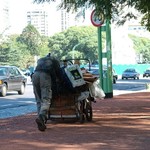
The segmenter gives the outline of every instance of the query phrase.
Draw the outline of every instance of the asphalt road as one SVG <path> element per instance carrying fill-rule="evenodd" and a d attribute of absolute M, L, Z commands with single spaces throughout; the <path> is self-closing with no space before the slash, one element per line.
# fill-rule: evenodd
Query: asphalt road
<path fill-rule="evenodd" d="M 6 97 L 0 97 L 0 118 L 8 118 L 10 117 L 22 115 L 28 113 L 37 111 L 36 110 L 36 105 L 34 97 L 32 83 L 30 82 L 28 82 L 25 93 L 24 95 L 18 95 L 18 93 L 16 92 L 9 92 Z"/>
<path fill-rule="evenodd" d="M 140 91 L 147 90 L 147 85 L 149 85 L 150 83 L 150 78 L 143 78 L 141 76 L 139 80 L 130 79 L 128 80 L 123 80 L 119 78 L 117 82 L 117 84 L 113 84 L 113 94 L 116 95 L 127 93 L 139 92 Z"/>
<path fill-rule="evenodd" d="M 32 112 L 36 112 L 36 105 L 34 97 L 32 84 L 29 78 L 25 93 L 24 95 L 18 95 L 18 93 L 16 92 L 9 92 L 6 97 L 0 97 L 0 118 L 7 118 L 15 116 L 17 116 L 25 114 Z M 150 82 L 149 78 L 143 78 L 145 79 L 135 80 L 122 80 L 118 79 L 117 84 L 113 84 L 113 94 L 116 95 L 117 95 L 125 93 L 137 92 L 139 91 L 146 90 L 146 84 L 150 84 Z"/>

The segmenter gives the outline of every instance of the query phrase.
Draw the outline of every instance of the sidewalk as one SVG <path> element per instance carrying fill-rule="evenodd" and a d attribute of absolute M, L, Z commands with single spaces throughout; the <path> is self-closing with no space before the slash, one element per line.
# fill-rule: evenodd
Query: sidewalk
<path fill-rule="evenodd" d="M 47 126 L 47 131 L 43 132 L 38 131 L 36 125 L 35 121 L 36 115 L 34 113 L 23 116 L 6 119 L 0 119 L 0 150 L 42 150 L 105 150 L 150 150 L 150 92 L 143 91 L 141 92 L 131 93 L 119 95 L 115 95 L 112 99 L 97 100 L 97 103 L 93 103 L 93 122 L 85 122 L 83 125 L 78 122 L 74 123 L 61 123 L 48 121 Z"/>

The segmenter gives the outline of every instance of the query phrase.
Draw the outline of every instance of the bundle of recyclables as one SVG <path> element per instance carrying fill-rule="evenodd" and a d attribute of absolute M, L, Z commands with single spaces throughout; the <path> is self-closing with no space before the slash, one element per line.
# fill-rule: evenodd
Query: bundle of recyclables
<path fill-rule="evenodd" d="M 105 93 L 104 92 L 100 86 L 100 82 L 99 82 L 100 80 L 99 79 L 94 77 L 94 76 L 91 75 L 93 74 L 86 73 L 82 73 L 82 72 L 78 64 L 72 64 L 70 65 L 69 65 L 64 68 L 65 72 L 66 76 L 67 74 L 68 79 L 72 86 L 72 88 L 76 88 L 86 85 L 84 84 L 88 84 L 88 90 L 86 89 L 80 93 L 80 94 L 78 98 L 79 101 L 81 101 L 89 97 L 89 93 L 91 96 L 91 97 L 102 99 L 105 97 Z"/>

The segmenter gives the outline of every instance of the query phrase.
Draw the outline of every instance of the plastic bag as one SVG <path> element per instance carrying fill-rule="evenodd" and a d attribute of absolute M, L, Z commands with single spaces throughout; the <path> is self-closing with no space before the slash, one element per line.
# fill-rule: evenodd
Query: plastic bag
<path fill-rule="evenodd" d="M 91 96 L 95 98 L 104 99 L 105 95 L 104 91 L 103 90 L 100 85 L 100 80 L 99 79 L 94 82 L 90 84 L 89 88 Z"/>
<path fill-rule="evenodd" d="M 87 91 L 83 91 L 85 92 L 81 92 L 80 96 L 78 97 L 78 101 L 81 101 L 87 99 L 89 96 L 89 92 Z"/>

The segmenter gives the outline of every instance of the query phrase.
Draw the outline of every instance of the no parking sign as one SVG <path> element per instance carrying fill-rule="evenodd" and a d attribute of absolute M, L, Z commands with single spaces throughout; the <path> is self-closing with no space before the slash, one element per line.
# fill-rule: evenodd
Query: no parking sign
<path fill-rule="evenodd" d="M 104 22 L 104 15 L 105 14 L 101 13 L 98 15 L 96 14 L 96 10 L 93 10 L 91 14 L 91 21 L 93 25 L 97 27 L 101 26 Z"/>

